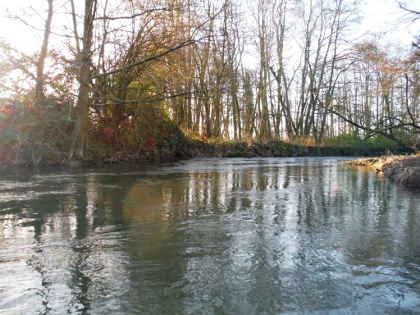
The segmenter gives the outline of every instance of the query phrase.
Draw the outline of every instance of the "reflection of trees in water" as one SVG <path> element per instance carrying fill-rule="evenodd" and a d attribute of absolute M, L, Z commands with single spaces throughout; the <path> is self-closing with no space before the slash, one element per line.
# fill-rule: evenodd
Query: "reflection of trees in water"
<path fill-rule="evenodd" d="M 106 279 L 101 283 L 93 283 L 99 279 L 93 271 L 109 268 L 106 261 L 102 261 L 103 246 L 95 241 L 89 240 L 95 227 L 99 227 L 121 222 L 121 204 L 116 208 L 111 206 L 120 203 L 123 195 L 122 189 L 115 189 L 113 177 L 97 178 L 93 176 L 74 176 L 68 181 L 64 175 L 64 181 L 59 177 L 44 177 L 40 174 L 36 180 L 32 179 L 24 186 L 26 191 L 20 191 L 21 195 L 35 196 L 31 198 L 26 197 L 19 201 L 13 202 L 14 208 L 10 210 L 10 220 L 0 222 L 0 230 L 8 223 L 13 229 L 6 228 L 10 238 L 23 239 L 31 248 L 30 258 L 25 261 L 34 274 L 30 278 L 39 279 L 38 285 L 32 288 L 35 295 L 32 300 L 37 304 L 40 296 L 44 315 L 51 312 L 89 313 L 92 291 L 98 289 L 113 291 L 113 279 Z M 106 188 L 108 180 L 112 186 Z M 21 220 L 25 222 L 24 226 L 20 225 Z M 29 240 L 33 235 L 33 243 Z M 52 194 L 47 193 L 52 190 Z"/>
<path fill-rule="evenodd" d="M 75 201 L 75 206 L 73 209 L 75 217 L 75 236 L 70 247 L 72 256 L 66 269 L 71 270 L 71 275 L 68 284 L 71 291 L 71 297 L 68 306 L 68 312 L 71 313 L 76 311 L 82 314 L 89 314 L 90 306 L 89 290 L 92 284 L 92 280 L 88 274 L 88 266 L 87 262 L 94 249 L 85 239 L 87 238 L 89 231 L 89 222 L 93 215 L 92 208 L 88 208 L 88 204 L 96 201 L 89 200 L 93 190 L 95 190 L 95 185 L 89 185 L 89 177 L 86 184 L 80 191 L 75 191 L 78 197 Z"/>
<path fill-rule="evenodd" d="M 144 180 L 140 180 L 131 187 L 124 199 L 123 208 L 123 215 L 132 222 L 133 236 L 127 242 L 123 249 L 128 256 L 128 261 L 122 266 L 127 266 L 124 270 L 128 277 L 127 288 L 128 295 L 122 296 L 120 302 L 124 310 L 128 313 L 168 313 L 169 308 L 174 313 L 180 313 L 178 298 L 174 299 L 171 289 L 173 285 L 184 278 L 185 270 L 185 262 L 182 258 L 185 242 L 183 229 L 172 229 L 173 221 L 189 215 L 184 206 L 189 203 L 188 182 L 184 177 L 171 180 L 159 176 Z"/>
<path fill-rule="evenodd" d="M 35 244 L 32 256 L 28 263 L 41 277 L 39 292 L 43 299 L 44 314 L 57 311 L 64 312 L 67 306 L 69 312 L 75 312 L 86 313 L 89 309 L 89 303 L 87 296 L 90 279 L 84 275 L 82 268 L 89 253 L 85 250 L 81 251 L 72 246 L 64 245 L 59 246 L 51 244 L 54 240 L 68 240 L 72 244 L 76 244 L 78 240 L 85 238 L 87 234 L 86 199 L 85 189 L 72 190 L 74 196 L 79 196 L 75 199 L 69 198 L 46 198 L 36 199 L 31 202 L 31 208 L 36 218 L 33 223 Z M 57 305 L 57 299 L 68 300 L 64 305 Z M 63 288 L 63 280 L 67 283 L 68 288 Z M 74 232 L 76 241 L 70 241 Z M 69 277 L 65 277 L 67 272 L 71 272 Z M 57 267 L 62 271 L 57 273 Z"/>
<path fill-rule="evenodd" d="M 26 212 L 15 212 L 15 218 L 26 216 L 34 220 L 24 228 L 33 228 L 34 245 L 30 265 L 40 281 L 39 290 L 45 313 L 56 311 L 59 307 L 74 313 L 88 313 L 108 299 L 115 300 L 121 309 L 135 313 L 154 310 L 158 313 L 193 311 L 194 305 L 209 305 L 203 312 L 232 311 L 242 309 L 245 313 L 253 307 L 256 312 L 305 311 L 305 305 L 299 306 L 298 295 L 321 309 L 326 304 L 335 305 L 334 300 L 349 301 L 343 294 L 351 295 L 345 287 L 346 279 L 337 278 L 337 269 L 345 263 L 357 265 L 379 257 L 394 256 L 413 261 L 420 250 L 417 239 L 419 222 L 418 205 L 412 196 L 408 197 L 394 186 L 376 179 L 375 174 L 340 170 L 336 165 L 303 163 L 299 164 L 288 163 L 236 169 L 147 176 L 81 176 L 54 188 L 72 193 L 60 195 L 47 195 L 25 202 Z M 329 298 L 319 302 L 312 292 L 317 290 Z M 64 305 L 57 305 L 57 296 L 63 297 Z M 55 270 L 58 265 L 64 273 L 58 274 Z M 17 233 L 22 230 L 13 222 Z"/>
<path fill-rule="evenodd" d="M 405 256 L 410 258 L 412 260 L 418 265 L 420 265 L 420 249 L 419 234 L 420 218 L 420 214 L 418 200 L 417 201 L 413 199 L 408 199 L 408 209 L 406 219 L 404 223 L 407 227 L 407 232 L 405 238 L 405 242 L 403 242 L 408 244 L 407 249 Z"/>

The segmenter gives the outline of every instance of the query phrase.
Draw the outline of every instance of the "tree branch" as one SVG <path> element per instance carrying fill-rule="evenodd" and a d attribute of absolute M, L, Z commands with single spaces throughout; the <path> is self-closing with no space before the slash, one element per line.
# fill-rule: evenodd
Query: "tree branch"
<path fill-rule="evenodd" d="M 406 7 L 400 2 L 398 2 L 400 8 L 412 14 L 417 15 L 419 16 L 419 17 L 415 18 L 417 19 L 420 18 L 420 13 L 420 11 L 413 10 Z"/>
<path fill-rule="evenodd" d="M 91 76 L 90 79 L 98 78 L 103 77 L 117 73 L 123 71 L 125 71 L 137 66 L 142 65 L 151 61 L 156 60 L 173 52 L 184 47 L 194 44 L 197 41 L 193 40 L 187 40 L 159 54 L 155 55 L 134 63 L 121 67 L 121 68 L 106 72 L 107 73 L 96 74 Z"/>
<path fill-rule="evenodd" d="M 184 96 L 191 96 L 195 91 L 191 92 L 185 92 L 171 95 L 167 96 L 162 96 L 164 93 L 148 97 L 125 100 L 120 99 L 116 97 L 112 97 L 112 99 L 113 103 L 93 103 L 92 106 L 99 106 L 120 105 L 130 104 L 145 103 L 149 103 L 158 102 L 166 100 Z"/>
<path fill-rule="evenodd" d="M 336 111 L 331 108 L 327 108 L 327 111 L 335 115 L 343 120 L 348 123 L 358 128 L 367 132 L 372 135 L 377 134 L 379 134 L 389 139 L 394 141 L 404 148 L 408 148 L 406 144 L 402 141 L 397 138 L 396 138 L 391 134 L 386 132 L 386 130 L 391 130 L 401 128 L 405 126 L 411 126 L 410 124 L 406 124 L 394 125 L 389 126 L 384 129 L 371 129 L 349 119 L 340 113 Z"/>
<path fill-rule="evenodd" d="M 171 11 L 170 9 L 166 8 L 154 8 L 156 9 L 152 9 L 146 10 L 140 13 L 135 14 L 128 16 L 120 16 L 114 17 L 103 15 L 105 16 L 100 17 L 96 17 L 95 20 L 115 20 L 132 19 L 151 13 L 158 11 L 167 11 L 167 12 Z M 179 9 L 180 8 L 176 8 L 175 10 Z"/>

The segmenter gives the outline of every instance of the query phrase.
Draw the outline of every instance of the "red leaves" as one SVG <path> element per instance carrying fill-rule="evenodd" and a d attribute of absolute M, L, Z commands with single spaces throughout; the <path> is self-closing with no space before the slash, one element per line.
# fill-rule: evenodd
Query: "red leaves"
<path fill-rule="evenodd" d="M 157 140 L 152 136 L 148 136 L 146 140 L 144 145 L 146 149 L 153 149 L 157 144 Z"/>
<path fill-rule="evenodd" d="M 4 113 L 6 114 L 12 112 L 12 110 L 13 110 L 11 106 L 0 106 L 0 113 Z"/>
<path fill-rule="evenodd" d="M 102 130 L 102 135 L 104 136 L 104 140 L 106 144 L 110 145 L 114 143 L 115 142 L 116 134 L 116 133 L 113 128 L 109 127 L 104 127 Z"/>

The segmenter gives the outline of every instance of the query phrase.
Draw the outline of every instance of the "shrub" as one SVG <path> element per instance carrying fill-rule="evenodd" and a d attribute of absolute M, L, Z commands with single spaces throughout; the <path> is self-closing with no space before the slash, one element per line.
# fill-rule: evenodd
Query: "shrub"
<path fill-rule="evenodd" d="M 384 152 L 388 149 L 392 151 L 395 150 L 400 150 L 401 146 L 396 142 L 384 136 L 380 135 L 376 135 L 365 140 L 356 133 L 345 133 L 326 140 L 325 145 L 327 146 L 346 147 L 350 147 L 356 150 L 363 152 L 373 151 L 376 152 Z"/>
<path fill-rule="evenodd" d="M 72 123 L 64 113 L 64 105 L 54 101 L 46 99 L 42 106 L 37 107 L 31 106 L 26 106 L 19 102 L 13 102 L 1 107 L 0 114 L 0 146 L 8 148 L 16 153 L 16 160 L 18 160 L 21 152 L 22 163 L 27 164 L 36 164 L 28 157 L 37 156 L 37 162 L 41 162 L 42 160 L 57 163 L 68 150 L 70 144 Z"/>

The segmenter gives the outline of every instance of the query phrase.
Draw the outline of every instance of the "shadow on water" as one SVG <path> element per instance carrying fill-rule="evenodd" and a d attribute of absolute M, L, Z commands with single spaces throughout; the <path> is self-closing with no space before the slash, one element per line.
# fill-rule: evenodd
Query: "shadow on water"
<path fill-rule="evenodd" d="M 417 235 L 420 228 L 420 198 L 418 194 L 394 185 L 370 172 L 361 172 L 340 166 L 336 159 L 219 159 L 196 160 L 140 171 L 127 170 L 79 173 L 55 172 L 40 172 L 4 173 L 0 181 L 0 314 L 283 314 L 325 314 L 356 314 L 386 313 L 415 314 L 420 308 L 420 242 Z"/>

